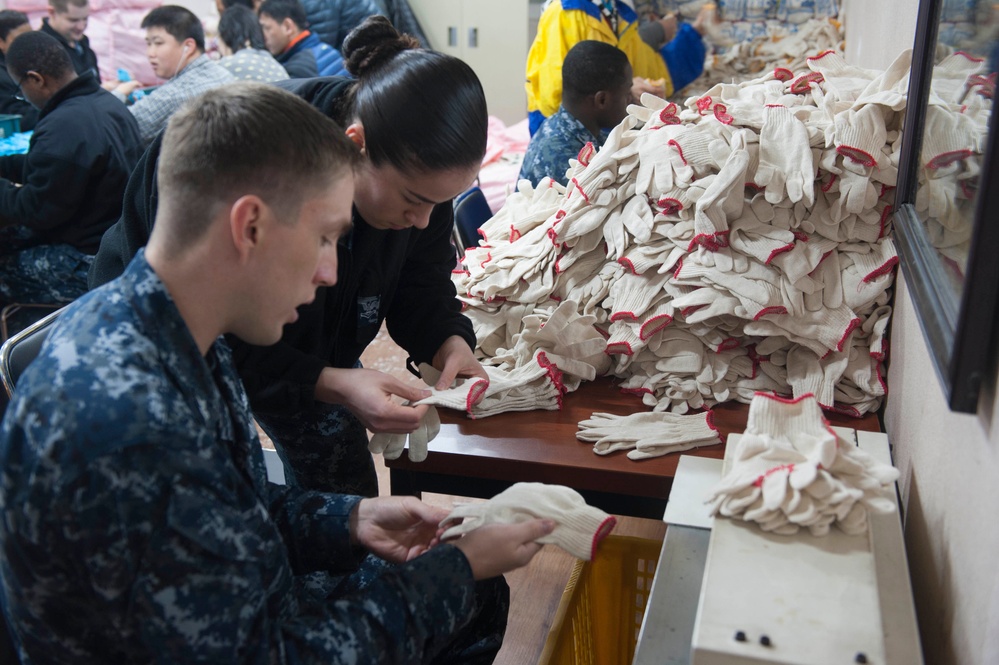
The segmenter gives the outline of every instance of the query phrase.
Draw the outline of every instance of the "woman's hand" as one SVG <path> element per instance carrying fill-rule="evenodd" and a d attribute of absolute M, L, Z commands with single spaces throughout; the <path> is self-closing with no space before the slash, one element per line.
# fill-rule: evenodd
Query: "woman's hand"
<path fill-rule="evenodd" d="M 346 406 L 367 429 L 375 433 L 405 434 L 416 430 L 429 407 L 425 405 L 417 406 L 405 406 L 394 398 L 410 401 L 417 401 L 430 396 L 430 391 L 409 385 L 383 372 L 361 368 L 344 369 L 326 367 L 321 374 L 315 390 L 315 397 L 318 401 Z"/>
<path fill-rule="evenodd" d="M 441 375 L 434 387 L 438 390 L 445 390 L 449 388 L 458 376 L 483 378 L 488 380 L 488 374 L 476 358 L 465 339 L 458 335 L 454 335 L 445 340 L 433 357 L 432 366 L 441 371 Z"/>

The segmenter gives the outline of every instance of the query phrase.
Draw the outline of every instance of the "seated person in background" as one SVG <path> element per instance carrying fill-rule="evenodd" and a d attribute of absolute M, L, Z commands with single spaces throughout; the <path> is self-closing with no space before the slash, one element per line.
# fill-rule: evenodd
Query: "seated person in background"
<path fill-rule="evenodd" d="M 74 69 L 78 74 L 91 73 L 100 80 L 100 74 L 96 55 L 89 45 L 89 40 L 85 33 L 88 23 L 90 8 L 87 0 L 48 0 L 48 17 L 43 19 L 41 30 L 56 39 L 66 51 L 72 61 Z"/>
<path fill-rule="evenodd" d="M 287 72 L 265 48 L 265 43 L 257 15 L 250 9 L 240 4 L 224 10 L 218 25 L 219 49 L 223 56 L 219 61 L 220 65 L 226 69 L 236 78 L 242 80 L 253 80 L 268 83 L 289 79 Z"/>
<path fill-rule="evenodd" d="M 122 209 L 123 194 L 130 172 L 143 151 L 136 119 L 89 73 L 78 75 L 60 43 L 42 31 L 31 31 L 16 37 L 7 52 L 7 72 L 27 100 L 41 111 L 27 154 L 0 156 L 0 305 L 15 302 L 68 303 L 87 291 L 87 272 L 105 230 L 117 221 Z"/>
<path fill-rule="evenodd" d="M 284 67 L 291 78 L 309 78 L 317 76 L 347 76 L 346 69 L 340 52 L 328 44 L 324 43 L 308 29 L 308 22 L 303 8 L 299 0 L 265 0 L 259 7 L 258 13 L 267 48 Z"/>
<path fill-rule="evenodd" d="M 6 54 L 13 40 L 22 34 L 31 30 L 28 18 L 24 13 L 13 10 L 0 10 L 0 114 L 8 114 L 21 115 L 20 126 L 20 131 L 28 131 L 33 129 L 38 119 L 38 111 L 20 95 L 19 91 L 6 69 Z"/>
<path fill-rule="evenodd" d="M 275 344 L 300 305 L 312 301 L 318 286 L 336 283 L 338 238 L 350 229 L 354 166 L 360 153 L 337 125 L 294 95 L 269 85 L 243 82 L 207 93 L 172 117 L 162 141 L 156 222 L 147 247 L 132 260 L 124 274 L 66 309 L 20 382 L 0 430 L 0 463 L 6 480 L 0 490 L 3 606 L 22 653 L 33 662 L 212 663 L 257 662 L 333 663 L 490 662 L 502 638 L 509 604 L 502 573 L 526 564 L 541 547 L 533 541 L 551 532 L 555 524 L 542 520 L 484 526 L 449 544 L 437 544 L 438 523 L 448 512 L 410 497 L 361 498 L 270 484 L 246 394 L 222 334 L 231 332 L 254 344 Z M 365 573 L 370 568 L 362 589 L 322 592 L 304 577 L 322 571 Z"/>
<path fill-rule="evenodd" d="M 381 13 L 387 16 L 373 0 L 301 0 L 306 19 L 311 31 L 322 41 L 340 50 L 343 42 L 349 32 L 359 25 L 363 20 L 369 16 Z"/>
<path fill-rule="evenodd" d="M 564 61 L 562 69 L 563 91 L 562 102 L 557 112 L 545 120 L 538 132 L 532 137 L 518 178 L 530 180 L 535 187 L 546 175 L 566 186 L 569 159 L 576 157 L 588 142 L 597 150 L 602 146 L 608 134 L 607 129 L 618 125 L 627 114 L 627 106 L 631 98 L 632 68 L 626 55 L 615 46 L 594 40 L 583 40 L 571 48 Z"/>
<path fill-rule="evenodd" d="M 562 95 L 562 62 L 572 46 L 583 40 L 598 40 L 616 46 L 626 54 L 633 68 L 633 96 L 636 100 L 642 92 L 670 95 L 686 86 L 702 73 L 707 50 L 702 37 L 706 21 L 715 15 L 713 11 L 703 10 L 693 24 L 682 24 L 672 39 L 658 51 L 646 44 L 638 34 L 638 17 L 633 9 L 621 0 L 553 0 L 543 12 L 539 22 L 537 35 L 529 51 L 526 69 L 528 108 L 530 132 L 534 134 L 546 118 L 558 110 Z M 664 81 L 664 89 L 646 84 L 645 79 Z"/>
<path fill-rule="evenodd" d="M 147 143 L 163 130 L 170 116 L 186 101 L 208 90 L 236 80 L 229 72 L 204 54 L 205 40 L 203 27 L 196 15 L 186 8 L 174 5 L 164 5 L 150 11 L 143 19 L 141 25 L 146 31 L 147 56 L 156 76 L 167 81 L 163 84 L 128 108 L 138 121 L 143 141 Z M 129 81 L 118 85 L 112 92 L 124 103 L 129 95 L 141 86 L 141 82 Z"/>
<path fill-rule="evenodd" d="M 233 6 L 243 6 L 254 11 L 255 7 L 253 0 L 215 0 L 217 10 L 220 17 L 224 14 L 225 10 Z"/>

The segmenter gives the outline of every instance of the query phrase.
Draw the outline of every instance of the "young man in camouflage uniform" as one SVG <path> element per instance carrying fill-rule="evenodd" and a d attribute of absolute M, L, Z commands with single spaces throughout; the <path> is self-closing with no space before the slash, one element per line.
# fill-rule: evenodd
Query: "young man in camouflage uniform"
<path fill-rule="evenodd" d="M 264 84 L 241 83 L 207 93 L 174 116 L 166 130 L 158 172 L 159 196 L 156 223 L 147 246 L 118 278 L 66 308 L 36 360 L 21 378 L 0 432 L 0 461 L 5 479 L 0 492 L 3 606 L 25 662 L 265 662 L 298 663 L 472 661 L 492 660 L 506 620 L 506 587 L 497 575 L 526 563 L 540 547 L 532 541 L 553 530 L 550 521 L 486 526 L 450 544 L 437 544 L 438 524 L 446 513 L 409 496 L 363 499 L 268 484 L 248 401 L 221 334 L 232 333 L 253 344 L 274 344 L 300 305 L 314 299 L 316 286 L 336 282 L 337 238 L 350 227 L 355 148 L 335 124 L 296 96 Z M 352 571 L 368 553 L 399 565 L 383 565 L 358 591 L 327 597 L 308 584 L 315 573 Z"/>
<path fill-rule="evenodd" d="M 584 40 L 572 47 L 566 56 L 562 67 L 563 95 L 558 111 L 544 121 L 537 133 L 532 137 L 524 158 L 518 179 L 529 179 L 535 187 L 546 175 L 565 186 L 569 159 L 577 158 L 588 142 L 595 152 L 602 146 L 608 135 L 608 130 L 619 124 L 627 114 L 627 106 L 631 98 L 632 68 L 626 55 L 615 46 L 594 40 Z"/>

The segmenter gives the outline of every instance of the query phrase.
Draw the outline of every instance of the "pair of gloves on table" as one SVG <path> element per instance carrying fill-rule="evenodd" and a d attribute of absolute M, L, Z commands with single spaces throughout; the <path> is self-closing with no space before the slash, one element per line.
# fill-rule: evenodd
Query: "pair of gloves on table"
<path fill-rule="evenodd" d="M 643 412 L 622 416 L 606 413 L 592 413 L 591 418 L 578 423 L 577 440 L 594 443 L 594 452 L 600 456 L 621 450 L 629 450 L 627 456 L 633 460 L 642 460 L 722 442 L 712 420 L 712 412 L 709 410 L 699 414 L 683 415 L 667 412 Z"/>

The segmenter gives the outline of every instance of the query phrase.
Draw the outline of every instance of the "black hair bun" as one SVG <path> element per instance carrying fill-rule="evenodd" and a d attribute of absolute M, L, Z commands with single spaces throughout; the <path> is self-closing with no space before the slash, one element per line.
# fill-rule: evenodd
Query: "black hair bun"
<path fill-rule="evenodd" d="M 347 71 L 356 78 L 362 78 L 371 71 L 388 62 L 400 52 L 421 47 L 420 42 L 412 36 L 400 33 L 386 17 L 378 15 L 368 17 L 347 35 L 342 45 L 342 53 Z"/>

